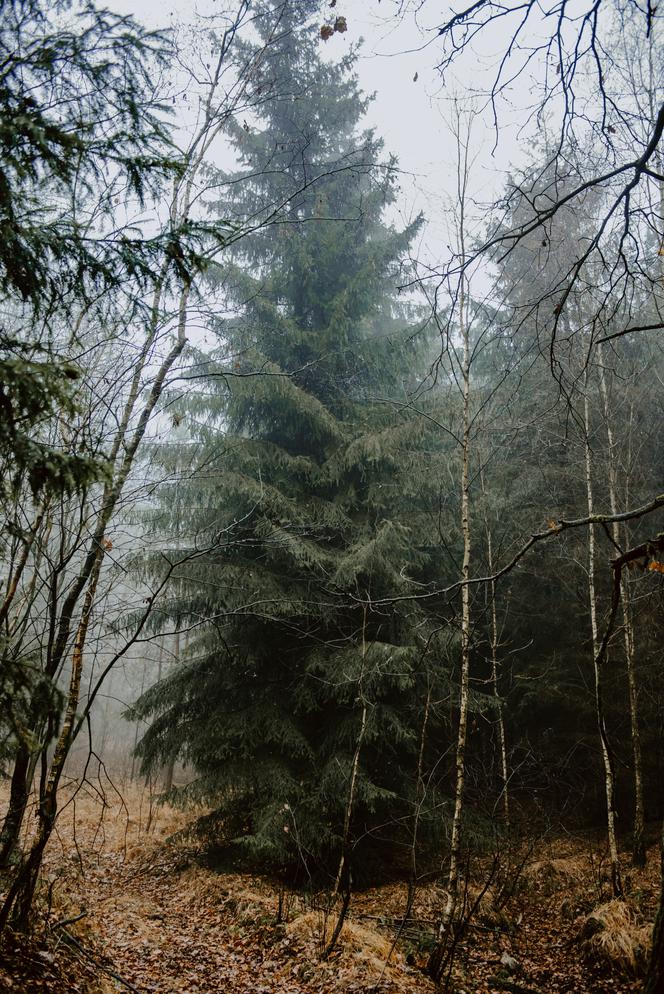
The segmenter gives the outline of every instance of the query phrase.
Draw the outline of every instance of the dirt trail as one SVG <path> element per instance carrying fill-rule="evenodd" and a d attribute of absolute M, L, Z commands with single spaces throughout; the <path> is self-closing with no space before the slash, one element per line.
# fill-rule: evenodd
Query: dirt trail
<path fill-rule="evenodd" d="M 264 881 L 245 875 L 218 875 L 197 865 L 177 866 L 174 852 L 160 850 L 158 861 L 131 863 L 106 872 L 103 886 L 91 887 L 87 913 L 93 919 L 97 950 L 112 967 L 143 994 L 218 994 L 313 994 L 333 992 L 394 994 L 430 992 L 434 989 L 421 972 L 408 966 L 402 954 L 394 953 L 389 967 L 384 966 L 391 944 L 389 937 L 356 922 L 346 924 L 338 950 L 325 962 L 318 957 L 323 917 L 319 912 L 291 907 L 287 922 L 278 922 L 278 893 Z M 108 990 L 120 990 L 111 984 Z"/>
<path fill-rule="evenodd" d="M 169 994 L 213 994 L 232 991 L 236 994 L 265 994 L 278 990 L 285 994 L 306 994 L 305 989 L 288 977 L 283 963 L 265 956 L 252 938 L 232 933 L 232 919 L 227 906 L 213 902 L 203 903 L 180 892 L 172 877 L 164 875 L 148 878 L 128 872 L 109 879 L 110 896 L 93 899 L 89 905 L 89 912 L 94 918 L 100 947 L 117 972 L 141 991 Z"/>
<path fill-rule="evenodd" d="M 319 994 L 376 992 L 382 994 L 416 994 L 434 989 L 426 977 L 406 963 L 404 955 L 395 951 L 387 968 L 385 962 L 392 940 L 373 928 L 350 922 L 344 929 L 338 950 L 325 962 L 319 957 L 324 918 L 298 898 L 292 899 L 280 922 L 278 890 L 264 879 L 247 874 L 216 873 L 203 864 L 198 848 L 168 839 L 188 821 L 182 814 L 163 807 L 150 812 L 140 791 L 123 791 L 126 805 L 108 796 L 104 807 L 96 796 L 81 797 L 63 813 L 57 843 L 48 854 L 47 867 L 57 879 L 59 899 L 58 918 L 74 917 L 84 911 L 86 917 L 71 930 L 97 961 L 118 974 L 142 994 Z M 100 985 L 105 994 L 117 993 L 123 988 L 107 976 Z"/>

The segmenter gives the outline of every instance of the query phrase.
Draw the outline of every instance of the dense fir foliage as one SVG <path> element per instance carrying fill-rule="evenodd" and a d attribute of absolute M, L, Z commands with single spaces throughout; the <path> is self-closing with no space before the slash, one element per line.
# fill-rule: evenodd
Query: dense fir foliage
<path fill-rule="evenodd" d="M 364 601 L 403 593 L 430 568 L 430 549 L 418 503 L 428 431 L 412 416 L 399 417 L 390 401 L 405 401 L 417 374 L 424 332 L 409 307 L 395 300 L 399 268 L 420 222 L 398 231 L 382 219 L 394 197 L 398 173 L 373 134 L 357 130 L 365 104 L 352 73 L 354 57 L 329 66 L 320 60 L 313 31 L 298 32 L 285 19 L 282 38 L 262 68 L 266 87 L 290 73 L 289 91 L 269 103 L 256 126 L 232 133 L 243 164 L 237 173 L 219 179 L 232 195 L 213 206 L 223 216 L 243 215 L 289 198 L 289 219 L 251 238 L 217 276 L 236 315 L 217 321 L 218 355 L 198 362 L 206 386 L 179 400 L 176 418 L 187 418 L 194 438 L 187 445 L 171 447 L 172 468 L 187 468 L 187 480 L 162 490 L 159 528 L 182 533 L 177 549 L 209 548 L 181 572 L 172 592 L 174 618 L 195 631 L 182 664 L 138 703 L 140 714 L 156 716 L 140 747 L 149 767 L 177 752 L 191 764 L 198 777 L 190 788 L 217 806 L 228 830 L 257 854 L 313 871 L 337 861 L 345 844 L 366 848 L 372 839 L 404 838 L 412 806 L 419 720 L 431 651 L 426 623 L 412 606 L 369 609 Z M 200 619 L 214 619 L 197 632 Z"/>

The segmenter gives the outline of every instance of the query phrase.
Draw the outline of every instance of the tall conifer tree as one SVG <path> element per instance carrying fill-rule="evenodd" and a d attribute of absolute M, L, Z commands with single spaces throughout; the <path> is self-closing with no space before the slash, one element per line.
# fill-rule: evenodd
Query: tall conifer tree
<path fill-rule="evenodd" d="M 403 826 L 410 812 L 427 647 L 424 629 L 416 637 L 414 608 L 397 605 L 372 609 L 369 602 L 412 591 L 411 579 L 425 576 L 428 568 L 417 508 L 426 422 L 399 415 L 390 400 L 404 401 L 416 379 L 415 364 L 422 331 L 396 296 L 399 268 L 420 225 L 419 219 L 400 231 L 383 219 L 396 194 L 397 171 L 372 131 L 358 130 L 366 105 L 353 74 L 354 54 L 334 64 L 321 61 L 316 29 L 297 30 L 300 9 L 291 16 L 285 8 L 280 37 L 261 68 L 267 98 L 258 124 L 239 123 L 231 133 L 242 166 L 219 180 L 227 195 L 213 209 L 225 217 L 268 216 L 277 204 L 290 203 L 289 222 L 266 227 L 240 247 L 231 265 L 218 272 L 234 316 L 216 321 L 219 349 L 212 358 L 200 356 L 205 388 L 180 398 L 178 418 L 188 419 L 195 442 L 195 469 L 188 483 L 179 482 L 177 499 L 163 493 L 159 526 L 180 534 L 179 550 L 212 547 L 181 570 L 172 591 L 172 614 L 181 624 L 198 626 L 187 657 L 170 677 L 143 696 L 137 710 L 153 722 L 140 746 L 149 767 L 177 753 L 198 771 L 192 790 L 216 804 L 236 838 L 261 857 L 327 868 L 343 884 L 361 837 L 366 844 L 382 825 Z M 175 445 L 163 455 L 178 472 L 190 460 L 194 446 Z"/>

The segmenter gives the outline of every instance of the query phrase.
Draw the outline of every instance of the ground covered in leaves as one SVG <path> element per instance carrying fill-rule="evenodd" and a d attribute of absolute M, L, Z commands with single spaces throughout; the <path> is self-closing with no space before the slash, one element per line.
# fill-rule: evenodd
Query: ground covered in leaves
<path fill-rule="evenodd" d="M 0 951 L 0 989 L 23 994 L 108 994 L 129 990 L 143 994 L 401 994 L 435 991 L 435 987 L 423 971 L 445 895 L 434 883 L 418 890 L 408 921 L 403 921 L 407 892 L 406 884 L 393 884 L 355 894 L 337 946 L 326 959 L 322 956 L 334 928 L 337 910 L 325 896 L 293 893 L 262 877 L 214 870 L 202 847 L 179 833 L 186 823 L 183 814 L 151 804 L 148 793 L 133 786 L 118 792 L 108 785 L 89 784 L 77 790 L 72 787 L 48 856 L 34 933 L 29 941 L 13 935 Z M 464 905 L 475 910 L 467 928 L 459 933 L 448 988 L 458 994 L 603 994 L 638 991 L 655 908 L 658 856 L 653 849 L 645 871 L 631 871 L 626 863 L 626 901 L 611 901 L 601 847 L 591 839 L 543 839 L 516 847 L 497 867 L 489 857 L 477 861 L 464 891 Z"/>

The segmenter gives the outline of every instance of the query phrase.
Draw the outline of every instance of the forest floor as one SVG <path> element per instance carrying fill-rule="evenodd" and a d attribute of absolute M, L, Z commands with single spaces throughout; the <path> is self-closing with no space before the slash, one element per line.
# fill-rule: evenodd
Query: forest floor
<path fill-rule="evenodd" d="M 409 922 L 394 943 L 406 900 L 406 884 L 391 884 L 355 894 L 337 946 L 326 960 L 320 955 L 333 930 L 336 915 L 321 900 L 282 890 L 275 882 L 255 875 L 224 872 L 211 868 L 200 846 L 171 838 L 186 823 L 182 813 L 151 805 L 147 792 L 132 786 L 118 794 L 107 786 L 88 785 L 76 793 L 72 789 L 48 853 L 40 912 L 30 941 L 13 940 L 0 951 L 0 989 L 17 994 L 115 994 L 129 990 L 143 994 L 413 994 L 437 990 L 422 969 L 445 894 L 434 885 L 419 889 Z M 626 902 L 611 902 L 599 847 L 587 839 L 542 839 L 534 849 L 514 855 L 514 868 L 501 877 L 511 898 L 501 907 L 499 877 L 484 892 L 470 926 L 460 939 L 449 988 L 457 994 L 604 994 L 637 991 L 656 903 L 659 855 L 652 849 L 646 870 L 634 872 L 625 864 Z M 466 901 L 473 905 L 483 890 L 491 860 L 477 863 L 475 881 L 467 886 Z"/>

